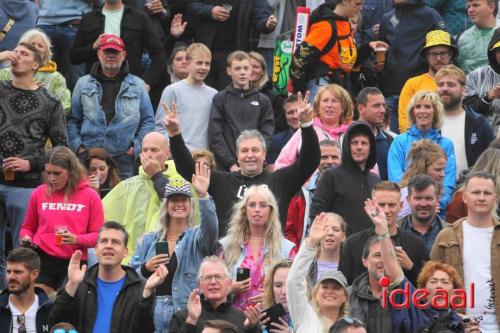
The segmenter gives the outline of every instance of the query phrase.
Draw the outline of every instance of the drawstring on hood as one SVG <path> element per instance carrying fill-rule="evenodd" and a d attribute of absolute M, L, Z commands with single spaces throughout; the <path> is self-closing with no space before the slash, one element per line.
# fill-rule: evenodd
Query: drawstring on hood
<path fill-rule="evenodd" d="M 377 159 L 377 150 L 375 137 L 372 130 L 368 124 L 362 121 L 354 121 L 349 127 L 342 141 L 342 164 L 347 167 L 354 170 L 361 171 L 365 173 L 369 172 L 376 165 Z M 360 166 L 352 159 L 352 155 L 350 146 L 350 142 L 352 137 L 357 135 L 362 134 L 368 136 L 370 143 L 370 152 L 366 164 L 365 169 L 361 170 Z"/>

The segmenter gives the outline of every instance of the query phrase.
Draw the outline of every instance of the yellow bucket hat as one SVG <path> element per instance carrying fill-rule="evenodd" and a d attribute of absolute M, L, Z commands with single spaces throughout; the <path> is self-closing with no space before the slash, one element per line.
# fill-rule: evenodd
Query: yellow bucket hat
<path fill-rule="evenodd" d="M 454 59 L 458 54 L 458 48 L 453 44 L 451 35 L 447 31 L 441 30 L 434 30 L 426 33 L 426 42 L 424 47 L 420 51 L 420 55 L 425 58 L 425 53 L 427 49 L 436 46 L 444 46 L 448 47 L 452 50 Z"/>

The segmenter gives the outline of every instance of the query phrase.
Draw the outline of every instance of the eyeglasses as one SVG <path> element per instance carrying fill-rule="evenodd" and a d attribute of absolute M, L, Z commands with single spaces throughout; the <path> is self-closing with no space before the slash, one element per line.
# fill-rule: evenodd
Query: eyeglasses
<path fill-rule="evenodd" d="M 267 203 L 263 202 L 257 203 L 252 202 L 247 204 L 247 205 L 249 208 L 256 209 L 257 207 L 257 206 L 261 209 L 265 209 L 269 207 L 270 205 Z"/>
<path fill-rule="evenodd" d="M 25 324 L 25 315 L 23 314 L 17 316 L 17 324 L 19 325 L 18 329 L 18 333 L 27 333 L 26 327 Z"/>
<path fill-rule="evenodd" d="M 450 56 L 450 52 L 446 51 L 441 51 L 443 52 L 429 52 L 428 55 L 430 57 L 436 58 L 441 57 L 448 57 Z"/>
<path fill-rule="evenodd" d="M 69 329 L 60 328 L 53 330 L 53 333 L 78 333 L 77 330 L 73 329 Z"/>
<path fill-rule="evenodd" d="M 226 278 L 226 276 L 217 274 L 213 275 L 202 276 L 201 279 L 202 281 L 206 283 L 211 282 L 214 278 L 216 282 L 220 282 Z"/>

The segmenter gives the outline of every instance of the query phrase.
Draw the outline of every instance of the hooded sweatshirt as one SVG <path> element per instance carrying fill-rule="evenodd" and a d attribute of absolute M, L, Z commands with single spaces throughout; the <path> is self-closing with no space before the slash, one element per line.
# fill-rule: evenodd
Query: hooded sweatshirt
<path fill-rule="evenodd" d="M 222 91 L 216 94 L 213 99 L 209 125 L 208 134 L 210 149 L 214 154 L 217 161 L 224 169 L 228 169 L 237 162 L 236 145 L 236 140 L 242 131 L 255 129 L 260 131 L 266 141 L 266 147 L 270 146 L 272 135 L 274 131 L 274 117 L 271 103 L 268 97 L 253 88 L 246 90 L 237 89 L 231 84 Z"/>
<path fill-rule="evenodd" d="M 372 187 L 380 181 L 379 177 L 369 171 L 374 167 L 377 161 L 377 148 L 374 135 L 370 127 L 364 122 L 359 121 L 351 123 L 342 141 L 342 163 L 340 166 L 326 170 L 318 182 L 311 206 L 310 216 L 312 221 L 320 212 L 333 212 L 342 216 L 346 223 L 346 236 L 372 227 L 372 222 L 363 210 L 365 200 L 371 197 L 371 193 Z M 364 170 L 353 160 L 350 145 L 351 139 L 360 134 L 367 136 L 370 142 L 370 151 L 366 163 Z"/>
<path fill-rule="evenodd" d="M 486 95 L 495 85 L 500 84 L 500 64 L 497 63 L 495 55 L 496 51 L 492 49 L 495 44 L 500 41 L 500 28 L 497 28 L 494 33 L 488 46 L 488 65 L 476 69 L 467 76 L 466 86 L 464 94 L 464 104 L 469 105 L 477 112 L 487 117 L 489 122 L 492 124 L 495 133 L 498 133 L 498 129 L 500 125 L 500 99 L 494 99 L 493 101 L 489 101 L 486 97 Z"/>
<path fill-rule="evenodd" d="M 57 191 L 48 196 L 46 183 L 38 187 L 32 192 L 29 202 L 24 223 L 20 232 L 20 239 L 27 235 L 32 239 L 32 243 L 36 245 L 47 254 L 62 259 L 69 260 L 74 251 L 81 250 L 83 254 L 82 259 L 87 259 L 87 248 L 95 247 L 100 227 L 104 224 L 104 213 L 102 204 L 99 196 L 96 191 L 89 187 L 87 179 L 83 179 L 78 184 L 76 190 L 69 198 L 65 198 L 65 194 L 61 191 Z M 73 245 L 56 245 L 55 236 L 55 226 L 66 226 L 68 231 L 77 236 L 77 244 Z"/>
<path fill-rule="evenodd" d="M 34 28 L 35 26 L 38 14 L 38 8 L 34 1 L 27 0 L 2 0 L 0 3 L 0 31 L 3 31 L 10 18 L 12 18 L 15 22 L 5 37 L 0 43 L 0 52 L 7 50 L 11 50 L 15 48 L 22 34 L 28 30 Z"/>

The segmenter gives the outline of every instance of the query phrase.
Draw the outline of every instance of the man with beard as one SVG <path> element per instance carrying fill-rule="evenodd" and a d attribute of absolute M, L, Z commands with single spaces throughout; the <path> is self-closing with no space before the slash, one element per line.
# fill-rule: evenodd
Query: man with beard
<path fill-rule="evenodd" d="M 341 152 L 338 142 L 330 140 L 324 140 L 319 143 L 321 155 L 320 163 L 317 169 L 306 184 L 301 189 L 291 200 L 289 205 L 285 229 L 285 237 L 296 244 L 297 248 L 299 248 L 302 240 L 306 238 L 308 234 L 311 222 L 308 213 L 313 196 L 316 188 L 316 185 L 322 174 L 329 168 L 335 167 L 341 164 Z"/>
<path fill-rule="evenodd" d="M 458 55 L 458 48 L 454 45 L 454 41 L 449 33 L 443 30 L 434 30 L 427 33 L 425 46 L 420 51 L 421 57 L 425 58 L 428 64 L 428 71 L 421 75 L 413 77 L 407 80 L 401 92 L 399 102 L 399 127 L 400 133 L 406 132 L 410 126 L 409 125 L 407 107 L 411 99 L 417 92 L 426 90 L 433 91 L 437 90 L 436 83 L 434 77 L 438 70 L 443 67 L 450 64 Z"/>
<path fill-rule="evenodd" d="M 398 223 L 400 230 L 405 230 L 415 235 L 424 241 L 428 252 L 430 253 L 432 246 L 437 235 L 445 225 L 445 223 L 436 212 L 436 208 L 439 202 L 440 192 L 440 185 L 431 177 L 425 174 L 421 174 L 411 178 L 408 187 L 408 196 L 407 200 L 411 210 L 410 214 L 402 218 Z"/>
<path fill-rule="evenodd" d="M 125 60 L 127 54 L 123 40 L 116 35 L 106 34 L 101 37 L 101 43 L 97 52 L 99 61 L 94 64 L 90 74 L 79 79 L 73 92 L 72 101 L 72 109 L 67 121 L 70 146 L 77 154 L 84 157 L 89 148 L 103 148 L 112 156 L 118 167 L 119 175 L 122 180 L 131 177 L 135 171 L 135 161 L 141 151 L 143 138 L 148 133 L 153 131 L 154 127 L 153 109 L 143 80 L 136 76 L 129 73 L 128 61 Z"/>
<path fill-rule="evenodd" d="M 391 240 L 392 240 L 396 247 L 396 253 L 398 261 L 402 267 L 406 277 L 415 284 L 418 274 L 425 263 L 429 258 L 424 242 L 417 236 L 397 228 L 397 216 L 401 208 L 400 195 L 400 187 L 395 183 L 384 181 L 375 185 L 372 191 L 372 198 L 377 201 L 384 212 L 387 220 Z M 366 270 L 365 258 L 363 247 L 375 233 L 375 228 L 373 227 L 352 235 L 346 239 L 342 247 L 339 265 L 339 269 L 344 275 L 350 285 Z"/>
<path fill-rule="evenodd" d="M 457 176 L 461 171 L 470 167 L 474 164 L 479 156 L 489 145 L 494 138 L 492 127 L 485 118 L 477 113 L 469 106 L 462 105 L 462 101 L 465 89 L 466 77 L 463 71 L 454 65 L 449 65 L 442 68 L 436 73 L 435 78 L 437 85 L 437 91 L 444 106 L 445 114 L 443 125 L 441 129 L 442 135 L 452 140 L 455 151 Z"/>
<path fill-rule="evenodd" d="M 8 287 L 0 295 L 0 332 L 48 332 L 49 328 L 48 323 L 48 316 L 53 304 L 41 288 L 35 288 L 35 281 L 39 274 L 40 270 L 40 258 L 33 250 L 25 248 L 18 248 L 11 251 L 7 258 L 7 271 Z"/>

